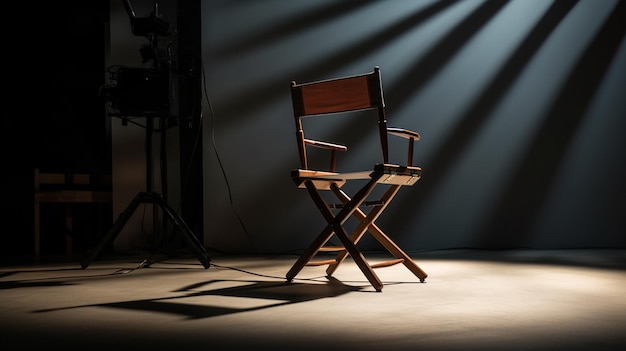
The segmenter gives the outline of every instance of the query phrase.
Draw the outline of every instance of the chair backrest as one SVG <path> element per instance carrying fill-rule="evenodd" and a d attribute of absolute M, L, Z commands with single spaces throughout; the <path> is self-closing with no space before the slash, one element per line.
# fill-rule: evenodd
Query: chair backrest
<path fill-rule="evenodd" d="M 371 72 L 359 75 L 337 78 L 297 84 L 294 80 L 291 84 L 291 91 L 299 154 L 302 169 L 308 169 L 307 153 L 306 144 L 313 144 L 310 140 L 306 139 L 304 133 L 302 119 L 311 116 L 375 109 L 378 111 L 378 124 L 383 161 L 388 164 L 388 148 L 386 118 L 380 70 L 378 66 Z"/>
<path fill-rule="evenodd" d="M 61 173 L 41 172 L 37 167 L 34 171 L 34 194 L 35 206 L 38 207 L 40 203 L 63 203 L 67 204 L 76 203 L 112 203 L 112 190 L 111 175 L 99 175 L 83 173 Z"/>
<path fill-rule="evenodd" d="M 34 171 L 34 229 L 35 255 L 39 257 L 40 251 L 40 234 L 41 230 L 40 215 L 40 205 L 43 203 L 54 203 L 65 204 L 66 208 L 66 224 L 71 233 L 72 221 L 72 216 L 71 205 L 78 203 L 95 203 L 112 204 L 112 188 L 110 175 L 94 175 L 83 173 L 57 173 L 41 172 L 37 167 Z M 68 235 L 66 239 L 66 250 L 68 254 L 72 252 L 72 244 L 71 236 Z"/>

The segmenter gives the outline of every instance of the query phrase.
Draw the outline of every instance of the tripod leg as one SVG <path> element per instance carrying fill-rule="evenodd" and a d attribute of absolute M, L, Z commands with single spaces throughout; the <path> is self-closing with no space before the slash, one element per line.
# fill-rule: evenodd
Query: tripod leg
<path fill-rule="evenodd" d="M 210 266 L 210 259 L 204 247 L 179 215 L 160 197 L 156 197 L 155 201 L 163 210 L 181 232 L 187 244 L 191 246 L 195 253 L 198 259 L 207 270 Z"/>
<path fill-rule="evenodd" d="M 95 248 L 90 251 L 88 251 L 81 261 L 81 265 L 83 269 L 88 267 L 91 262 L 97 257 L 100 252 L 108 243 L 113 242 L 121 230 L 125 225 L 128 221 L 138 206 L 143 200 L 141 194 L 138 194 L 122 213 L 120 215 L 117 220 L 111 228 L 102 238 L 98 243 Z"/>

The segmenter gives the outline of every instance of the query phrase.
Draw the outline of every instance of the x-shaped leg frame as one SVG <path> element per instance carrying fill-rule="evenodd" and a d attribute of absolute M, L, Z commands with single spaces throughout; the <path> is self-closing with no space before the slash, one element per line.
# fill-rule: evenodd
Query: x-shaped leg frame
<path fill-rule="evenodd" d="M 326 272 L 328 276 L 332 275 L 340 264 L 344 261 L 348 254 L 350 255 L 376 291 L 382 291 L 383 284 L 373 269 L 377 265 L 369 265 L 364 257 L 355 246 L 367 230 L 391 253 L 411 271 L 423 282 L 427 276 L 425 272 L 418 267 L 407 254 L 400 249 L 395 243 L 376 226 L 374 222 L 397 193 L 401 185 L 391 185 L 382 197 L 380 203 L 374 206 L 372 210 L 366 215 L 359 207 L 370 194 L 378 183 L 379 176 L 374 176 L 352 199 L 348 196 L 335 185 L 331 186 L 332 191 L 344 204 L 340 211 L 334 216 L 331 208 L 323 198 L 311 180 L 305 181 L 305 185 L 313 200 L 328 224 L 324 229 L 294 264 L 286 276 L 287 280 L 291 281 L 312 258 L 317 254 L 333 235 L 337 236 L 345 248 L 337 254 L 334 263 L 330 264 Z M 349 237 L 343 226 L 346 220 L 353 215 L 361 222 Z"/>
<path fill-rule="evenodd" d="M 427 275 L 420 267 L 377 226 L 374 222 L 384 210 L 399 190 L 402 185 L 391 185 L 381 198 L 381 204 L 374 207 L 367 215 L 358 207 L 353 214 L 360 223 L 353 233 L 350 239 L 356 245 L 367 231 L 397 259 L 402 263 L 423 283 Z M 333 274 L 341 262 L 343 262 L 348 254 L 346 250 L 342 250 L 337 255 L 334 263 L 327 268 L 326 272 L 329 276 Z M 335 194 L 344 204 L 350 201 L 350 197 L 338 187 L 334 186 L 330 188 Z"/>

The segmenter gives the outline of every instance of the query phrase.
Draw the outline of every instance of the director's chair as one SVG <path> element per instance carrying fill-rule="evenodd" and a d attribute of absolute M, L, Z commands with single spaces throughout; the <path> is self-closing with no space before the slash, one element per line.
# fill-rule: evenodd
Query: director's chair
<path fill-rule="evenodd" d="M 326 275 L 330 277 L 349 254 L 376 291 L 382 291 L 383 284 L 373 269 L 403 263 L 422 283 L 428 275 L 374 223 L 402 187 L 414 185 L 421 177 L 422 168 L 412 165 L 414 141 L 421 139 L 417 132 L 404 129 L 387 127 L 380 71 L 379 67 L 375 67 L 374 71 L 364 74 L 299 84 L 292 82 L 291 91 L 298 149 L 302 168 L 292 170 L 291 176 L 297 187 L 305 189 L 328 224 L 293 265 L 286 275 L 287 281 L 291 281 L 306 266 L 328 265 Z M 378 137 L 382 154 L 382 162 L 376 163 L 372 168 L 362 171 L 339 172 L 337 168 L 337 152 L 347 152 L 347 146 L 305 137 L 303 119 L 321 116 L 326 118 L 349 114 L 357 115 L 360 124 L 366 118 L 361 118 L 362 111 L 377 110 Z M 370 264 L 359 250 L 357 244 L 367 231 L 395 258 L 385 262 Z M 389 160 L 388 134 L 408 139 L 408 155 L 406 165 L 392 164 Z M 326 150 L 330 153 L 330 164 L 322 169 L 310 167 L 307 152 L 310 147 Z M 319 252 L 337 252 L 333 259 L 313 261 Z M 359 222 L 349 235 L 345 223 L 352 216 Z M 351 197 L 344 190 L 344 185 L 357 183 L 355 194 Z M 343 246 L 334 246 L 327 244 L 334 235 L 339 239 Z M 379 198 L 374 189 L 381 185 L 387 188 Z M 323 193 L 332 193 L 335 203 L 329 203 Z M 371 208 L 366 213 L 364 208 Z"/>

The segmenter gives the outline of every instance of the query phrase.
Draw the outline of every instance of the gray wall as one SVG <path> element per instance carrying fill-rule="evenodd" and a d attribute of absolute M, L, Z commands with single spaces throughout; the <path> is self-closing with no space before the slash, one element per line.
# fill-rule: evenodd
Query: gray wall
<path fill-rule="evenodd" d="M 626 107 L 624 96 L 626 78 L 625 3 L 613 0 L 552 1 L 536 0 L 491 1 L 487 0 L 447 1 L 313 1 L 267 0 L 259 1 L 202 1 L 202 48 L 208 101 L 203 101 L 205 204 L 204 242 L 209 249 L 225 252 L 286 253 L 304 249 L 325 224 L 304 190 L 296 189 L 288 175 L 298 164 L 289 91 L 290 80 L 306 81 L 367 72 L 377 65 L 381 67 L 390 125 L 417 130 L 423 135 L 416 148 L 415 162 L 424 169 L 423 178 L 412 188 L 404 188 L 376 223 L 408 251 L 465 247 L 492 248 L 530 247 L 536 248 L 626 247 L 626 225 L 621 208 L 624 199 Z M 363 245 L 376 250 L 375 242 L 364 240 Z M 362 136 L 368 141 L 375 141 L 375 133 Z"/>

